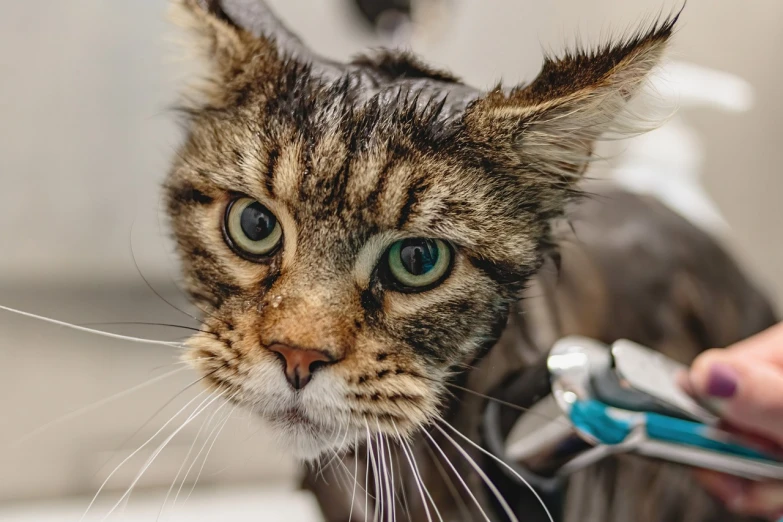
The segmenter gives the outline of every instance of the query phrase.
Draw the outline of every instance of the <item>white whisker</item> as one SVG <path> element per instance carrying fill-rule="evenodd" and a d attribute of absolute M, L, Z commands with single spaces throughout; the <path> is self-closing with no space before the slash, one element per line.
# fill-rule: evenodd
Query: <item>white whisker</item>
<path fill-rule="evenodd" d="M 367 519 L 369 511 L 369 493 L 368 489 L 369 485 L 370 460 L 369 437 L 369 428 L 367 427 L 367 432 L 368 436 L 367 441 L 366 455 L 365 474 L 365 507 L 364 511 L 365 517 L 365 522 L 367 522 Z M 365 424 L 367 425 L 366 419 Z"/>
<path fill-rule="evenodd" d="M 68 413 L 37 428 L 10 445 L 11 449 L 16 448 L 37 435 L 53 427 L 107 404 L 160 381 L 170 376 L 185 370 L 189 368 L 179 368 L 153 378 L 145 382 L 90 404 Z"/>
<path fill-rule="evenodd" d="M 549 518 L 550 522 L 554 522 L 554 519 L 543 500 L 540 497 L 535 489 L 521 476 L 512 468 L 501 459 L 500 459 L 483 448 L 476 444 L 443 419 L 438 420 L 452 431 L 482 452 L 500 464 L 512 473 L 517 478 L 529 488 L 539 502 Z"/>
<path fill-rule="evenodd" d="M 193 442 L 190 446 L 169 488 L 157 516 L 156 520 L 159 520 L 165 508 L 170 495 L 181 474 L 188 462 L 190 456 L 205 427 L 210 423 L 219 410 L 219 408 L 206 419 L 202 423 L 194 438 Z"/>
<path fill-rule="evenodd" d="M 395 491 L 394 468 L 392 457 L 391 444 L 388 436 L 385 436 L 387 453 L 388 455 L 388 466 L 390 477 L 389 484 L 390 482 L 391 504 L 392 509 L 391 514 L 392 514 L 391 518 L 392 522 L 396 520 L 396 506 Z"/>
<path fill-rule="evenodd" d="M 122 502 L 133 490 L 135 486 L 149 467 L 172 439 L 194 419 L 196 418 L 216 400 L 222 397 L 226 393 L 224 391 L 211 398 L 207 397 L 208 403 L 203 406 L 200 405 L 182 424 L 179 428 L 178 428 L 163 441 L 145 463 L 141 471 L 136 476 L 129 487 L 123 495 L 103 518 L 102 520 L 106 520 Z"/>
<path fill-rule="evenodd" d="M 401 495 L 401 502 L 405 510 L 407 516 L 407 520 L 410 522 L 412 521 L 412 517 L 409 508 L 405 484 L 402 473 L 402 466 L 399 460 L 399 450 L 394 455 L 397 466 L 401 473 L 398 475 Z"/>
<path fill-rule="evenodd" d="M 231 416 L 238 406 L 237 402 L 233 407 L 225 418 L 220 422 L 219 427 L 205 455 L 198 473 L 187 496 L 183 502 L 183 504 L 188 501 L 196 487 L 205 467 L 206 463 L 213 448 L 220 435 L 230 419 Z M 189 469 L 180 487 L 180 491 L 183 485 L 190 471 Z M 179 490 L 176 496 L 175 494 L 174 504 L 175 506 L 180 492 Z M 198 459 L 198 454 L 194 462 L 195 463 Z"/>
<path fill-rule="evenodd" d="M 122 335 L 77 325 L 31 313 L 0 305 L 0 310 L 6 311 L 45 322 L 69 328 L 75 330 L 115 339 L 146 344 L 161 345 L 171 347 L 181 348 L 185 345 L 180 342 L 158 340 Z"/>
<path fill-rule="evenodd" d="M 157 431 L 146 441 L 123 460 L 119 463 L 103 482 L 94 496 L 79 521 L 82 522 L 106 485 L 118 470 L 129 460 L 145 447 L 153 440 L 183 411 L 192 403 L 208 391 L 205 389 L 189 401 L 179 410 Z M 204 401 L 208 400 L 212 394 L 210 394 Z"/>
<path fill-rule="evenodd" d="M 211 425 L 212 421 L 227 403 L 227 401 L 214 410 L 205 421 L 197 433 L 195 438 L 188 451 L 168 491 L 158 516 L 160 517 L 165 507 L 169 497 L 180 476 L 181 472 L 188 463 L 189 457 L 205 426 Z M 176 501 L 189 474 L 213 434 L 220 425 L 219 421 L 210 431 L 207 435 L 198 452 L 190 463 L 186 472 L 181 481 L 172 505 L 176 505 Z"/>
<path fill-rule="evenodd" d="M 483 508 L 454 466 L 448 458 L 445 453 L 429 434 L 425 430 L 421 430 L 429 439 L 447 463 L 468 494 L 480 511 L 486 521 L 487 522 L 491 522 L 491 521 L 485 512 Z"/>
<path fill-rule="evenodd" d="M 321 469 L 321 471 L 327 470 L 329 466 L 335 459 L 339 459 L 339 455 L 337 450 L 332 450 L 333 455 L 332 456 Z M 338 447 L 339 448 L 343 447 L 349 433 L 349 429 L 347 425 L 345 428 L 345 434 L 343 438 Z M 335 436 L 335 442 L 339 438 L 339 430 L 336 438 Z M 340 431 L 342 431 L 341 427 Z"/>
<path fill-rule="evenodd" d="M 518 522 L 518 520 L 508 504 L 497 488 L 492 482 L 486 474 L 469 454 L 452 438 L 443 430 L 439 426 L 435 426 L 447 440 L 449 440 L 481 478 L 501 505 L 509 518 L 513 522 Z M 426 431 L 425 433 L 432 442 L 445 457 L 445 455 L 435 441 Z M 456 469 L 451 464 L 449 460 L 449 464 L 456 473 Z M 486 522 L 490 522 L 488 517 Z"/>
<path fill-rule="evenodd" d="M 415 467 L 416 473 L 424 490 L 426 496 L 435 511 L 436 516 L 438 517 L 439 522 L 444 522 L 441 514 L 437 505 L 429 491 L 428 487 L 424 481 L 418 466 L 413 449 L 409 442 L 405 441 L 403 445 L 406 445 L 411 456 L 411 458 Z"/>
<path fill-rule="evenodd" d="M 375 440 L 375 444 L 377 451 L 377 457 L 373 456 L 377 465 L 376 469 L 377 481 L 379 489 L 376 495 L 376 499 L 380 507 L 379 520 L 383 521 L 386 505 L 386 501 L 385 497 L 386 493 L 384 490 L 384 471 L 382 467 L 381 454 L 382 456 L 378 432 L 374 435 Z"/>
<path fill-rule="evenodd" d="M 400 446 L 408 462 L 414 477 L 414 481 L 418 489 L 428 522 L 433 522 L 432 518 L 423 489 L 422 488 L 423 482 L 418 472 L 418 468 L 415 463 L 415 460 L 411 454 L 409 454 L 409 448 L 405 440 L 401 437 L 394 421 L 392 421 L 396 433 L 400 442 Z"/>
<path fill-rule="evenodd" d="M 352 494 L 350 504 L 350 509 L 348 519 L 349 522 L 352 521 L 352 517 L 355 503 L 356 491 L 358 484 L 358 463 L 359 461 L 357 451 L 358 453 L 358 432 L 355 436 L 354 449 L 354 456 L 355 466 L 353 478 L 354 484 L 353 482 Z"/>
<path fill-rule="evenodd" d="M 372 442 L 373 438 L 366 420 L 365 420 L 370 458 L 370 462 L 373 471 L 374 487 L 375 499 L 373 513 L 373 522 L 378 521 L 379 509 L 382 509 L 383 497 L 383 492 L 379 483 L 379 478 L 380 476 L 374 450 L 372 446 Z"/>
<path fill-rule="evenodd" d="M 443 466 L 432 448 L 428 444 L 424 444 L 433 463 L 444 481 L 452 496 L 455 500 L 459 508 L 462 519 L 464 521 L 470 522 L 471 518 L 470 510 L 460 494 L 456 486 L 446 470 Z"/>
<path fill-rule="evenodd" d="M 383 472 L 387 492 L 387 517 L 389 521 L 394 521 L 394 512 L 393 475 L 390 476 L 389 467 L 386 458 L 386 453 L 388 442 L 381 430 L 378 419 L 376 417 L 376 425 L 378 429 L 379 445 L 379 453 L 381 465 Z"/>

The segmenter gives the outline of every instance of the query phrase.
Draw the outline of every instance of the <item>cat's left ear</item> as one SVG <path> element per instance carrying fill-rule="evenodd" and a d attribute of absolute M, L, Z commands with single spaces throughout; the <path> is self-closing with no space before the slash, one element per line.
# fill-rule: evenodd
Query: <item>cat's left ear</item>
<path fill-rule="evenodd" d="M 220 91 L 219 85 L 225 86 L 241 75 L 252 75 L 259 80 L 266 78 L 273 79 L 281 70 L 283 60 L 290 59 L 309 64 L 318 72 L 331 66 L 306 47 L 298 37 L 287 28 L 262 0 L 172 0 L 172 20 L 187 29 L 195 39 L 193 46 L 208 68 L 210 81 L 216 93 Z"/>
<path fill-rule="evenodd" d="M 470 141 L 492 155 L 496 163 L 526 176 L 531 182 L 542 181 L 553 187 L 567 188 L 581 176 L 589 161 L 596 140 L 607 132 L 627 130 L 630 121 L 623 121 L 622 114 L 629 100 L 637 93 L 651 71 L 659 62 L 671 37 L 677 15 L 618 43 L 606 45 L 598 50 L 570 52 L 557 59 L 547 58 L 539 75 L 532 83 L 509 90 L 498 88 L 475 101 L 465 111 L 463 122 Z"/>

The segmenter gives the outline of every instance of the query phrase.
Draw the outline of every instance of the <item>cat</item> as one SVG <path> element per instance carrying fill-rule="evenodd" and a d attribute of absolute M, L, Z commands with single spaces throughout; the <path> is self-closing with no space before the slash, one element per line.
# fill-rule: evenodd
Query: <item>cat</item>
<path fill-rule="evenodd" d="M 538 77 L 528 84 L 482 92 L 402 51 L 379 51 L 342 64 L 315 55 L 258 0 L 176 0 L 177 19 L 189 29 L 208 69 L 206 80 L 189 94 L 185 110 L 187 135 L 165 183 L 167 207 L 189 294 L 204 312 L 202 331 L 188 339 L 186 356 L 213 394 L 258 412 L 299 459 L 324 466 L 306 475 L 304 485 L 315 492 L 327 520 L 548 520 L 546 513 L 524 486 L 508 479 L 485 452 L 480 420 L 489 394 L 512 394 L 502 383 L 527 372 L 559 336 L 577 333 L 608 341 L 625 336 L 687 362 L 706 347 L 722 346 L 761 330 L 775 320 L 769 304 L 711 238 L 654 200 L 582 183 L 596 142 L 605 134 L 631 130 L 624 109 L 664 54 L 679 15 L 661 20 L 617 42 L 547 58 Z M 628 457 L 608 460 L 573 477 L 564 496 L 565 521 L 740 521 L 705 495 L 681 468 Z M 505 428 L 520 412 L 506 411 Z"/>

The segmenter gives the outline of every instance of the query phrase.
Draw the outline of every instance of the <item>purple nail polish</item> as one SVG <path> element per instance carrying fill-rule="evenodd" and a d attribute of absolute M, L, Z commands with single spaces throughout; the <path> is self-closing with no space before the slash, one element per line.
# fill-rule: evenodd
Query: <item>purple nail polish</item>
<path fill-rule="evenodd" d="M 728 365 L 718 363 L 714 363 L 710 369 L 707 384 L 707 394 L 714 397 L 723 398 L 730 398 L 736 394 L 738 382 L 738 377 L 736 371 Z"/>

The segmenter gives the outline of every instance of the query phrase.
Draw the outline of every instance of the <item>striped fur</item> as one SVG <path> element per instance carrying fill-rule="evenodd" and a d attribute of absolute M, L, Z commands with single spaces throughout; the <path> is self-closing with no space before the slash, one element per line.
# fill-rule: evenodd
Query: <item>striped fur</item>
<path fill-rule="evenodd" d="M 511 304 L 540 265 L 549 241 L 551 221 L 561 214 L 590 155 L 593 142 L 610 129 L 663 50 L 675 21 L 668 20 L 612 46 L 548 60 L 539 78 L 530 85 L 479 93 L 449 74 L 432 70 L 404 53 L 380 54 L 337 67 L 309 54 L 292 34 L 270 29 L 271 16 L 260 3 L 249 0 L 177 0 L 180 21 L 190 29 L 209 68 L 205 84 L 185 108 L 187 137 L 166 183 L 168 206 L 190 293 L 205 310 L 205 332 L 191 338 L 189 358 L 214 386 L 225 387 L 278 426 L 302 457 L 313 458 L 332 448 L 347 429 L 349 441 L 365 434 L 368 421 L 384 432 L 410 434 L 438 413 L 444 394 L 444 381 L 458 365 L 495 341 Z M 408 237 L 438 238 L 454 245 L 454 264 L 443 284 L 422 293 L 401 293 L 386 287 L 378 272 L 379 260 L 394 241 Z M 236 256 L 222 238 L 221 226 L 227 203 L 238 194 L 259 200 L 276 215 L 283 228 L 283 247 L 268 259 L 254 263 Z M 275 342 L 322 350 L 341 362 L 318 373 L 307 388 L 295 393 L 287 386 L 277 357 L 266 348 Z M 306 425 L 290 421 L 291 410 L 310 420 Z"/>
<path fill-rule="evenodd" d="M 597 50 L 581 50 L 546 60 L 541 73 L 531 84 L 480 92 L 446 72 L 434 70 L 406 53 L 384 52 L 339 65 L 314 55 L 257 0 L 175 0 L 179 21 L 191 31 L 208 73 L 183 106 L 187 135 L 166 182 L 168 209 L 182 262 L 187 289 L 204 312 L 204 329 L 189 340 L 187 358 L 211 386 L 268 420 L 286 445 L 303 459 L 315 459 L 334 450 L 346 451 L 379 432 L 413 441 L 438 416 L 445 415 L 469 436 L 477 438 L 476 414 L 481 401 L 455 401 L 446 384 L 481 379 L 481 372 L 460 370 L 503 355 L 501 335 L 527 285 L 540 268 L 553 241 L 552 226 L 579 192 L 578 181 L 589 164 L 594 143 L 605 134 L 635 130 L 623 110 L 660 58 L 673 31 L 676 16 Z M 454 249 L 454 263 L 443 283 L 420 293 L 394 291 L 379 271 L 380 260 L 393 242 L 410 236 L 446 240 Z M 223 238 L 224 215 L 230 202 L 239 195 L 255 198 L 275 214 L 283 230 L 282 249 L 254 263 L 236 255 Z M 317 372 L 308 386 L 295 392 L 287 383 L 278 356 L 267 348 L 276 343 L 323 351 L 338 362 Z M 595 317 L 574 329 L 587 334 L 599 324 L 605 311 L 598 305 L 586 307 Z M 610 506 L 603 496 L 588 509 L 609 520 Z M 575 487 L 569 507 L 585 506 L 585 494 Z M 479 478 L 462 464 L 461 474 L 479 491 Z M 513 364 L 492 373 L 494 382 L 516 368 Z M 715 511 L 714 504 L 704 503 L 697 520 Z M 447 510 L 447 488 L 433 492 Z M 604 479 L 607 484 L 624 475 L 612 470 Z M 338 510 L 329 520 L 347 520 L 347 514 Z M 423 520 L 420 506 L 414 506 L 415 520 Z M 662 484 L 660 494 L 668 498 L 673 493 Z M 421 470 L 432 481 L 435 467 Z M 339 502 L 322 502 L 326 510 Z M 633 512 L 628 503 L 614 503 Z"/>

